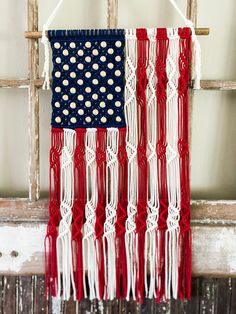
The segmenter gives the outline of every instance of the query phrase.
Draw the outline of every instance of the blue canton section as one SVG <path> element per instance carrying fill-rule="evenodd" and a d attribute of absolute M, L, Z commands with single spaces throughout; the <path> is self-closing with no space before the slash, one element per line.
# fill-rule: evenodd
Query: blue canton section
<path fill-rule="evenodd" d="M 51 123 L 53 127 L 62 128 L 93 127 L 125 127 L 124 108 L 124 49 L 125 41 L 124 30 L 77 30 L 75 31 L 49 31 L 48 34 L 52 49 L 53 69 L 52 75 L 53 79 L 52 88 L 52 118 Z"/>

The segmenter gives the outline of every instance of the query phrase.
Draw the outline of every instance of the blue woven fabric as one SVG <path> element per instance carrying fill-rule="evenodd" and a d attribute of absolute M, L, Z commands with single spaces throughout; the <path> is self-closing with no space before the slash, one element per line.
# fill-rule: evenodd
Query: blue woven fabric
<path fill-rule="evenodd" d="M 52 49 L 53 70 L 52 75 L 53 79 L 52 88 L 52 118 L 51 123 L 53 127 L 62 128 L 93 127 L 125 127 L 124 108 L 124 49 L 125 41 L 124 30 L 89 30 L 56 31 L 49 31 L 48 34 Z"/>

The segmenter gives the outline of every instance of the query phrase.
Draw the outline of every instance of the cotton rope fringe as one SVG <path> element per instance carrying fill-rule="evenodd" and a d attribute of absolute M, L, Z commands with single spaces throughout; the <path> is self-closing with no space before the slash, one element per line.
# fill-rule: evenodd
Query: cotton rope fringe
<path fill-rule="evenodd" d="M 118 30 L 74 30 L 46 32 L 63 0 L 61 0 L 44 27 L 42 41 L 45 47 L 44 87 L 49 89 L 49 55 L 51 46 L 53 63 L 52 100 L 52 128 L 51 132 L 49 220 L 45 240 L 45 261 L 46 293 L 67 300 L 72 296 L 76 300 L 88 299 L 111 300 L 116 298 L 133 299 L 140 303 L 146 298 L 155 298 L 157 302 L 172 298 L 189 299 L 191 294 L 191 248 L 188 125 L 188 86 L 190 78 L 190 60 L 195 61 L 195 87 L 200 87 L 200 49 L 192 24 L 182 15 L 174 1 L 170 0 L 188 26 L 184 28 L 136 29 Z"/>

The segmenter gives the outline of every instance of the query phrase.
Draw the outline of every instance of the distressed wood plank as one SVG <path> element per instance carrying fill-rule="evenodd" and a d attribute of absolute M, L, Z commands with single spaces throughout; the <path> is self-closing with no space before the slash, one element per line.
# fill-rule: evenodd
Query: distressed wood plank
<path fill-rule="evenodd" d="M 217 280 L 217 287 L 216 304 L 215 308 L 216 306 L 215 312 L 218 314 L 222 313 L 226 314 L 230 314 L 230 310 L 231 292 L 231 278 L 227 279 L 221 278 L 218 279 Z"/>
<path fill-rule="evenodd" d="M 32 277 L 33 291 L 34 296 L 33 300 L 34 302 L 33 306 L 34 310 L 34 314 L 47 314 L 48 312 L 48 302 L 45 296 L 45 283 L 44 276 L 34 276 Z"/>
<path fill-rule="evenodd" d="M 16 277 L 12 277 L 11 276 L 7 277 L 4 277 L 3 297 L 3 302 L 2 300 L 3 308 L 3 314 L 8 314 L 17 312 L 16 311 Z"/>
<path fill-rule="evenodd" d="M 16 296 L 17 294 L 16 300 L 16 304 L 17 308 L 16 312 L 19 314 L 23 314 L 27 313 L 29 314 L 33 314 L 33 296 L 32 281 L 32 277 L 28 276 L 19 276 L 18 278 L 17 276 L 16 287 Z"/>
<path fill-rule="evenodd" d="M 230 284 L 231 297 L 230 304 L 230 314 L 235 314 L 236 312 L 236 278 L 232 278 L 234 279 L 231 279 Z"/>
<path fill-rule="evenodd" d="M 0 314 L 3 314 L 3 302 L 4 286 L 4 277 L 2 276 L 0 276 Z"/>
<path fill-rule="evenodd" d="M 35 85 L 34 80 L 39 77 L 39 45 L 37 39 L 33 39 L 28 42 L 28 73 L 30 82 L 29 87 L 29 102 L 28 123 L 29 135 L 28 133 L 29 141 L 29 198 L 31 201 L 35 201 L 39 199 L 39 94 L 38 89 Z M 38 0 L 28 0 L 28 28 L 32 31 L 38 31 Z"/>
<path fill-rule="evenodd" d="M 200 303 L 200 307 L 199 314 L 213 313 L 217 313 L 215 312 L 216 306 L 215 308 L 216 289 L 216 285 L 217 283 L 215 279 L 207 278 L 203 278 L 202 281 L 201 290 Z"/>
<path fill-rule="evenodd" d="M 108 28 L 117 28 L 118 20 L 118 0 L 107 0 L 108 9 L 107 20 L 107 24 Z"/>

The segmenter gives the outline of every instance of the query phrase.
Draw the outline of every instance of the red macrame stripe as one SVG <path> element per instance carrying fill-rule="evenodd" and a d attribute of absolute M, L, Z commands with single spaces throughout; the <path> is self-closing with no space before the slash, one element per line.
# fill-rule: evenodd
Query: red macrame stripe
<path fill-rule="evenodd" d="M 96 152 L 97 174 L 97 179 L 98 201 L 96 211 L 95 233 L 96 237 L 95 244 L 96 244 L 97 260 L 98 265 L 99 289 L 100 297 L 102 300 L 104 293 L 105 279 L 104 260 L 103 247 L 103 243 L 102 239 L 104 231 L 105 214 L 106 200 L 106 143 L 107 131 L 106 129 L 98 128 L 96 134 Z"/>
<path fill-rule="evenodd" d="M 83 288 L 83 275 L 82 236 L 82 228 L 84 221 L 84 215 L 86 200 L 86 172 L 85 149 L 85 141 L 86 129 L 76 129 L 76 145 L 74 155 L 74 204 L 72 210 L 73 215 L 72 234 L 73 259 L 74 277 L 75 284 L 76 290 L 76 299 L 80 300 L 84 297 Z"/>
<path fill-rule="evenodd" d="M 158 225 L 158 239 L 159 247 L 157 247 L 157 252 L 159 252 L 159 257 L 157 273 L 158 273 L 158 285 L 156 293 L 156 299 L 159 303 L 161 299 L 165 297 L 165 231 L 167 227 L 166 223 L 168 214 L 168 195 L 167 184 L 166 151 L 166 102 L 167 98 L 166 91 L 167 84 L 166 63 L 169 42 L 167 34 L 166 29 L 157 29 L 157 34 L 156 38 L 157 42 L 156 49 L 156 68 L 157 84 L 156 88 L 157 106 L 158 141 L 157 146 L 158 168 L 159 201 L 160 203 Z"/>
<path fill-rule="evenodd" d="M 180 259 L 179 263 L 178 286 L 178 294 L 180 299 L 187 298 L 189 299 L 191 294 L 191 241 L 190 218 L 190 193 L 189 170 L 189 147 L 188 142 L 189 138 L 188 113 L 188 85 L 190 77 L 190 68 L 189 68 L 191 52 L 191 32 L 189 28 L 182 29 L 179 29 L 180 43 L 179 68 L 180 75 L 178 83 L 178 104 L 179 126 L 179 134 L 178 145 L 180 165 L 181 200 L 180 219 L 180 233 L 179 246 L 180 250 L 179 255 Z"/>
<path fill-rule="evenodd" d="M 142 303 L 144 298 L 144 257 L 145 239 L 146 223 L 147 213 L 146 208 L 147 204 L 148 172 L 147 158 L 146 154 L 147 144 L 147 119 L 146 96 L 146 89 L 148 80 L 146 71 L 148 66 L 149 41 L 146 29 L 137 29 L 136 33 L 137 39 L 137 84 L 136 88 L 137 98 L 138 130 L 138 145 L 137 149 L 138 169 L 138 199 L 137 206 L 136 227 L 138 255 L 137 280 L 136 291 L 138 301 Z"/>
<path fill-rule="evenodd" d="M 63 146 L 63 129 L 52 128 L 51 133 L 50 165 L 50 175 L 49 179 L 50 183 L 49 192 L 49 221 L 47 227 L 47 231 L 45 239 L 45 270 L 46 292 L 47 297 L 50 291 L 53 297 L 57 295 L 57 286 L 58 278 L 57 261 L 56 242 L 58 234 L 57 229 L 60 219 L 60 158 Z"/>
<path fill-rule="evenodd" d="M 116 296 L 118 299 L 126 297 L 127 291 L 127 265 L 125 245 L 125 225 L 127 217 L 128 189 L 127 182 L 128 184 L 128 168 L 127 155 L 125 147 L 126 139 L 126 129 L 122 127 L 119 131 L 118 156 L 119 165 L 118 184 L 118 201 L 117 210 L 116 233 Z"/>

